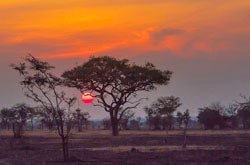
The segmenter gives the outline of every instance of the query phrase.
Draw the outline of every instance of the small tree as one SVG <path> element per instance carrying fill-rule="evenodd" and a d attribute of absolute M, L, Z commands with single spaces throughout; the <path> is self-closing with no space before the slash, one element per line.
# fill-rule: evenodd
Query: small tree
<path fill-rule="evenodd" d="M 25 95 L 29 98 L 43 106 L 43 107 L 49 115 L 47 116 L 52 116 L 54 121 L 55 121 L 58 133 L 62 140 L 63 156 L 65 161 L 69 159 L 68 147 L 68 143 L 69 135 L 71 128 L 71 124 L 72 116 L 70 111 L 76 100 L 76 98 L 72 97 L 66 97 L 66 94 L 62 90 L 63 85 L 64 87 L 64 82 L 61 78 L 54 75 L 50 72 L 54 67 L 50 65 L 46 62 L 40 60 L 31 55 L 28 55 L 23 62 L 18 65 L 11 64 L 11 66 L 13 69 L 18 71 L 22 79 L 20 83 L 23 87 Z"/>
<path fill-rule="evenodd" d="M 176 117 L 177 123 L 180 130 L 183 122 L 183 117 L 182 113 L 178 111 Z"/>
<path fill-rule="evenodd" d="M 82 130 L 84 125 L 85 130 L 86 128 L 87 130 L 88 123 L 89 121 L 87 120 L 91 117 L 90 116 L 88 112 L 82 112 L 81 109 L 78 108 L 78 110 L 77 108 L 73 114 L 73 117 L 75 122 L 77 126 L 77 129 L 80 133 Z"/>
<path fill-rule="evenodd" d="M 170 79 L 172 72 L 168 71 L 163 71 L 156 69 L 153 64 L 149 63 L 143 66 L 139 66 L 134 64 L 130 64 L 128 59 L 119 60 L 106 56 L 102 57 L 94 57 L 90 58 L 87 62 L 80 66 L 78 66 L 69 71 L 66 71 L 62 76 L 67 79 L 69 87 L 74 87 L 78 89 L 82 92 L 87 91 L 91 91 L 95 92 L 95 96 L 97 101 L 96 105 L 102 107 L 105 111 L 109 113 L 112 129 L 112 135 L 117 137 L 118 133 L 118 128 L 119 122 L 125 112 L 130 109 L 134 108 L 138 106 L 141 100 L 136 97 L 138 92 L 143 91 L 150 91 L 156 89 L 156 85 L 167 85 Z"/>
<path fill-rule="evenodd" d="M 24 127 L 29 116 L 29 114 L 32 108 L 28 106 L 23 103 L 21 104 L 17 104 L 10 109 L 11 113 L 10 118 L 12 119 L 10 119 L 12 123 L 12 127 L 15 139 L 16 138 L 21 138 L 24 132 Z"/>
<path fill-rule="evenodd" d="M 110 130 L 111 129 L 111 125 L 110 120 L 109 118 L 104 118 L 102 121 L 103 129 L 106 130 Z"/>
<path fill-rule="evenodd" d="M 248 98 L 245 96 L 240 96 L 245 100 L 242 102 L 237 102 L 237 115 L 239 119 L 242 124 L 244 129 L 249 129 L 250 127 L 250 98 Z"/>
<path fill-rule="evenodd" d="M 130 120 L 129 128 L 133 130 L 140 130 L 141 128 L 141 119 L 142 118 L 138 117 L 135 119 Z"/>
<path fill-rule="evenodd" d="M 0 113 L 1 125 L 3 129 L 7 129 L 9 130 L 11 126 L 12 113 L 10 109 L 6 108 L 2 108 L 4 109 L 1 109 Z"/>
<path fill-rule="evenodd" d="M 40 119 L 42 130 L 44 125 L 46 126 L 48 130 L 52 131 L 55 125 L 56 125 L 55 122 L 55 118 L 53 112 L 52 114 L 53 108 L 50 108 L 49 106 L 46 108 L 43 107 L 43 106 L 40 106 L 36 107 L 38 115 Z"/>
<path fill-rule="evenodd" d="M 152 104 L 153 109 L 154 109 L 159 112 L 159 114 L 163 115 L 162 120 L 163 128 L 171 129 L 172 128 L 173 120 L 173 114 L 181 104 L 180 102 L 180 98 L 179 97 L 169 96 L 167 97 L 161 97 L 157 99 L 157 101 Z"/>
<path fill-rule="evenodd" d="M 130 129 L 128 127 L 129 121 L 134 115 L 135 113 L 129 110 L 127 111 L 123 114 L 121 120 L 120 118 L 119 126 L 120 124 L 120 129 L 126 130 Z"/>
<path fill-rule="evenodd" d="M 217 125 L 220 125 L 222 117 L 220 114 L 220 112 L 216 110 L 211 109 L 207 107 L 203 107 L 205 108 L 200 108 L 199 114 L 198 115 L 198 119 L 199 123 L 203 124 L 205 129 L 215 129 L 213 128 Z"/>
<path fill-rule="evenodd" d="M 250 127 L 250 107 L 245 107 L 243 108 L 238 111 L 238 115 L 242 122 L 244 130 L 245 129 L 249 129 Z"/>
<path fill-rule="evenodd" d="M 187 137 L 186 132 L 187 132 L 188 124 L 190 120 L 189 110 L 188 109 L 183 113 L 182 117 L 184 125 L 184 129 L 183 134 L 184 139 L 183 146 L 181 147 L 186 148 L 187 141 Z"/>
<path fill-rule="evenodd" d="M 146 117 L 146 124 L 148 125 L 149 129 L 152 129 L 153 124 L 152 119 L 153 121 L 153 116 L 154 112 L 152 108 L 147 106 L 143 108 L 143 109 L 147 116 Z"/>

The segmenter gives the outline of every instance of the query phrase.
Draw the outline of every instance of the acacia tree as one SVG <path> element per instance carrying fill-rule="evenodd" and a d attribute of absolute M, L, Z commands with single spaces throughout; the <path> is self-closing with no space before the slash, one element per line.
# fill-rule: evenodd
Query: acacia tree
<path fill-rule="evenodd" d="M 78 108 L 74 111 L 76 112 L 73 112 L 74 123 L 78 126 L 77 127 L 78 132 L 82 132 L 83 128 L 83 124 L 86 130 L 89 122 L 88 119 L 89 117 L 90 119 L 90 116 L 88 112 L 82 112 L 81 109 Z"/>
<path fill-rule="evenodd" d="M 156 85 L 165 85 L 169 82 L 172 72 L 168 71 L 163 71 L 156 69 L 154 65 L 150 63 L 145 64 L 145 66 L 139 66 L 134 64 L 130 64 L 128 59 L 119 60 L 108 56 L 104 56 L 102 57 L 92 57 L 86 62 L 80 66 L 78 66 L 69 71 L 64 72 L 62 76 L 68 80 L 68 84 L 70 87 L 74 87 L 78 89 L 82 92 L 87 91 L 93 91 L 97 100 L 97 104 L 95 105 L 102 107 L 105 111 L 109 113 L 112 129 L 112 135 L 117 137 L 118 133 L 118 125 L 120 120 L 125 112 L 130 109 L 137 107 L 142 99 L 137 98 L 137 92 L 142 91 L 150 91 L 156 88 Z"/>
<path fill-rule="evenodd" d="M 46 113 L 52 114 L 53 117 L 56 124 L 57 130 L 60 137 L 62 141 L 63 154 L 64 160 L 68 160 L 69 156 L 68 149 L 68 143 L 69 135 L 71 128 L 71 118 L 70 111 L 76 100 L 76 98 L 72 97 L 66 97 L 66 94 L 63 92 L 62 87 L 64 85 L 64 81 L 61 78 L 54 75 L 50 72 L 54 67 L 48 63 L 40 60 L 31 55 L 28 55 L 23 62 L 17 65 L 13 64 L 12 63 L 11 67 L 19 72 L 22 79 L 20 83 L 23 87 L 24 93 L 27 97 L 40 104 L 46 109 Z"/>
<path fill-rule="evenodd" d="M 199 122 L 200 123 L 204 125 L 204 129 L 215 129 L 213 128 L 217 125 L 219 126 L 221 122 L 222 116 L 221 116 L 219 111 L 217 110 L 212 109 L 208 107 L 203 107 L 205 108 L 199 108 L 199 113 L 197 117 Z"/>
<path fill-rule="evenodd" d="M 163 117 L 162 118 L 162 122 L 163 128 L 171 129 L 172 128 L 173 120 L 173 114 L 177 109 L 180 105 L 181 107 L 180 98 L 178 97 L 172 96 L 168 96 L 166 97 L 161 97 L 157 99 L 157 101 L 152 104 L 152 108 L 159 112 Z"/>
<path fill-rule="evenodd" d="M 10 120 L 12 124 L 12 127 L 15 139 L 16 138 L 21 138 L 24 132 L 24 127 L 26 123 L 28 118 L 30 118 L 30 113 L 32 109 L 32 108 L 23 103 L 19 104 L 17 104 L 13 106 L 13 107 L 9 109 L 10 111 Z"/>
<path fill-rule="evenodd" d="M 0 111 L 0 113 L 1 125 L 3 129 L 7 129 L 9 130 L 11 126 L 11 117 L 12 113 L 9 108 L 2 108 Z"/>

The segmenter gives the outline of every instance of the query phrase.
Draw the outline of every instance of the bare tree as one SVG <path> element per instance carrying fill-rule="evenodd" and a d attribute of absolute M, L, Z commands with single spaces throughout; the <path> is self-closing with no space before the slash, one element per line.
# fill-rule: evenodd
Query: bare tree
<path fill-rule="evenodd" d="M 71 122 L 72 118 L 71 111 L 71 107 L 75 104 L 76 98 L 74 97 L 66 97 L 66 95 L 62 88 L 64 86 L 64 82 L 61 78 L 54 75 L 50 72 L 54 67 L 48 63 L 40 60 L 31 55 L 28 55 L 23 62 L 17 65 L 12 64 L 11 66 L 13 69 L 18 71 L 22 79 L 20 83 L 23 87 L 25 95 L 29 98 L 43 106 L 44 109 L 46 109 L 46 113 L 50 114 L 53 118 L 56 124 L 57 131 L 62 141 L 63 157 L 65 161 L 69 159 L 68 147 L 68 143 L 69 135 L 71 128 Z"/>

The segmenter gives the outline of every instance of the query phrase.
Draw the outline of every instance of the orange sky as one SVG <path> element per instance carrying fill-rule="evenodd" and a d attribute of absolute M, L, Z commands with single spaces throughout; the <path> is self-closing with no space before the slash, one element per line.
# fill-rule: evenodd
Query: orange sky
<path fill-rule="evenodd" d="M 0 4 L 0 89 L 0 106 L 9 107 L 19 102 L 29 102 L 18 83 L 19 79 L 17 74 L 9 68 L 10 63 L 18 63 L 28 53 L 44 58 L 56 67 L 58 74 L 84 61 L 89 55 L 106 55 L 127 58 L 134 62 L 141 64 L 147 61 L 151 62 L 161 69 L 168 69 L 174 72 L 169 85 L 147 95 L 150 99 L 141 105 L 149 104 L 158 97 L 172 95 L 180 97 L 183 104 L 181 110 L 190 109 L 191 114 L 197 114 L 199 108 L 207 105 L 212 102 L 219 101 L 226 104 L 238 99 L 240 94 L 250 96 L 250 78 L 249 74 L 250 48 L 250 0 L 244 0 L 117 0 L 2 0 Z M 99 111 L 93 110 L 91 116 L 102 118 L 104 114 Z M 76 96 L 80 95 L 79 90 Z"/>
<path fill-rule="evenodd" d="M 123 56 L 129 56 L 143 53 L 149 51 L 155 51 L 168 50 L 177 55 L 186 56 L 190 56 L 201 52 L 213 56 L 225 51 L 238 49 L 238 44 L 242 47 L 247 49 L 248 45 L 245 41 L 250 39 L 244 36 L 250 36 L 250 5 L 249 0 L 211 0 L 207 1 L 193 0 L 177 0 L 173 1 L 167 0 L 108 0 L 100 0 L 96 1 L 90 0 L 67 0 L 61 1 L 41 0 L 9 0 L 0 2 L 0 49 L 0 55 L 4 57 L 4 53 L 15 54 L 22 56 L 27 52 L 44 57 L 80 57 L 98 54 L 111 54 L 115 52 Z"/>

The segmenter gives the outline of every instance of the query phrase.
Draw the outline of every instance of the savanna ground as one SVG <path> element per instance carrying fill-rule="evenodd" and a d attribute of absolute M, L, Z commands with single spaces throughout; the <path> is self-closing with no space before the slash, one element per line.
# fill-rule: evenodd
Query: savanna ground
<path fill-rule="evenodd" d="M 158 164 L 250 164 L 250 131 L 236 130 L 238 131 L 222 131 L 218 130 L 214 131 L 192 130 L 188 130 L 187 148 L 182 150 L 182 141 L 183 143 L 182 131 L 154 131 L 121 131 L 119 137 L 112 137 L 110 131 L 98 130 L 94 131 L 84 131 L 80 133 L 73 131 L 71 137 L 69 144 L 70 152 L 70 162 L 66 163 L 62 161 L 61 141 L 55 132 L 43 131 L 26 131 L 22 139 L 13 139 L 11 131 L 0 131 L 0 164 L 73 164 L 147 164 L 151 165 Z"/>

